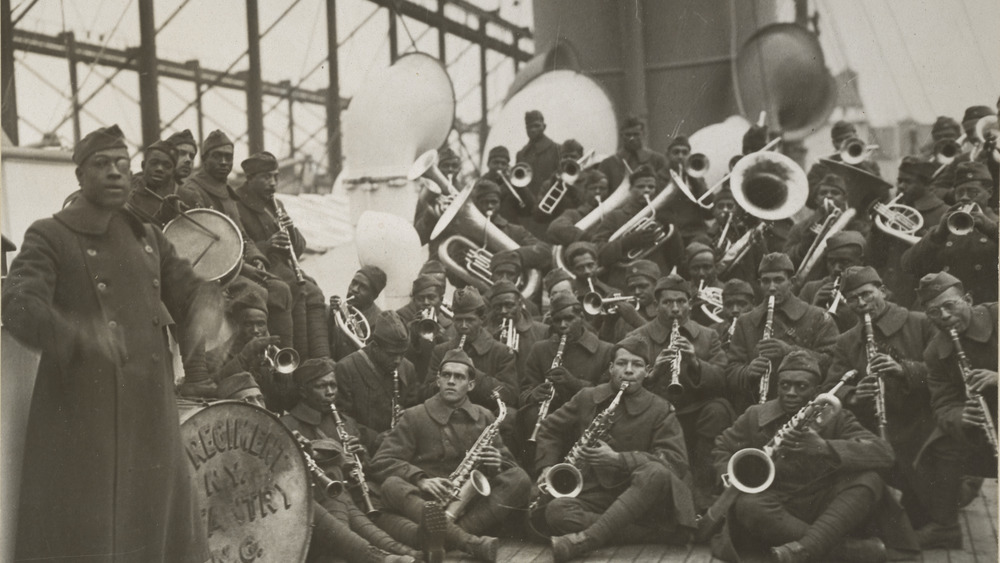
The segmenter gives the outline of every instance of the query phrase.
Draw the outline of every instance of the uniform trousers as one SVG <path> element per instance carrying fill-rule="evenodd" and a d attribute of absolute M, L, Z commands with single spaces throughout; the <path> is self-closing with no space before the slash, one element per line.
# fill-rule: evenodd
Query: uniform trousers
<path fill-rule="evenodd" d="M 709 507 L 721 483 L 714 467 L 712 452 L 716 437 L 733 424 L 734 419 L 732 407 L 724 398 L 714 398 L 709 400 L 696 409 L 676 414 L 683 430 L 693 481 L 692 493 L 696 511 L 700 511 Z"/>

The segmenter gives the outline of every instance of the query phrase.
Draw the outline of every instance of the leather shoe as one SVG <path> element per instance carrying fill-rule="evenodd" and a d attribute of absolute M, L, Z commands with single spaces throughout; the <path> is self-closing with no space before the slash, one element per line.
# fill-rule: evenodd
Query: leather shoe
<path fill-rule="evenodd" d="M 805 548 L 797 541 L 793 541 L 782 545 L 771 548 L 771 561 L 774 563 L 804 563 L 810 560 L 809 554 Z"/>
<path fill-rule="evenodd" d="M 853 563 L 884 563 L 887 559 L 887 554 L 885 546 L 881 539 L 874 537 L 861 539 L 855 538 L 843 538 L 841 543 L 831 551 L 829 558 L 840 561 L 849 561 Z"/>
<path fill-rule="evenodd" d="M 424 562 L 429 563 L 443 563 L 445 556 L 445 539 L 447 527 L 447 518 L 444 512 L 436 502 L 426 502 L 423 507 L 419 533 Z"/>
<path fill-rule="evenodd" d="M 469 553 L 478 559 L 492 563 L 497 561 L 499 546 L 499 539 L 495 537 L 482 536 L 475 541 L 468 544 L 466 547 Z"/>
<path fill-rule="evenodd" d="M 590 552 L 596 547 L 590 537 L 584 532 L 579 532 L 558 536 L 553 536 L 551 540 L 554 562 L 559 563 L 566 562 Z"/>
<path fill-rule="evenodd" d="M 961 549 L 963 544 L 962 532 L 959 524 L 943 525 L 932 522 L 915 531 L 920 546 L 922 550 L 933 549 Z"/>

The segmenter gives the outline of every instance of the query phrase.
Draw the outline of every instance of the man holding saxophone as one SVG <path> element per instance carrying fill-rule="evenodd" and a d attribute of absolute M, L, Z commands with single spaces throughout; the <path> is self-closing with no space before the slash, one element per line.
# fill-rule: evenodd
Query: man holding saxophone
<path fill-rule="evenodd" d="M 611 543 L 685 543 L 688 536 L 686 529 L 694 525 L 694 511 L 687 482 L 688 467 L 682 432 L 671 405 L 643 387 L 643 382 L 650 373 L 650 352 L 648 343 L 641 338 L 629 337 L 614 346 L 609 364 L 610 382 L 581 390 L 568 402 L 546 418 L 539 432 L 536 465 L 539 470 L 538 486 L 550 492 L 535 505 L 532 522 L 542 521 L 552 536 L 553 557 L 557 563 L 567 561 Z M 575 494 L 554 482 L 566 480 L 556 475 L 574 474 L 565 464 L 555 465 L 566 459 L 575 470 L 576 480 Z"/>
<path fill-rule="evenodd" d="M 924 313 L 908 310 L 887 300 L 886 291 L 881 278 L 874 268 L 854 266 L 844 270 L 841 287 L 844 298 L 844 307 L 849 307 L 860 320 L 858 324 L 838 337 L 831 366 L 827 373 L 824 388 L 831 388 L 848 370 L 858 370 L 860 380 L 844 385 L 838 395 L 844 407 L 850 410 L 866 428 L 888 440 L 896 454 L 896 463 L 887 478 L 890 485 L 902 492 L 901 502 L 915 528 L 937 519 L 935 513 L 939 508 L 934 498 L 938 494 L 934 482 L 926 470 L 913 467 L 919 452 L 935 426 L 927 384 L 928 372 L 923 353 L 936 331 Z"/>
<path fill-rule="evenodd" d="M 773 465 L 765 469 L 773 475 L 773 482 L 764 490 L 754 493 L 739 493 L 729 510 L 725 529 L 712 542 L 713 556 L 730 562 L 770 553 L 772 561 L 783 563 L 828 560 L 863 562 L 885 561 L 886 547 L 879 538 L 854 539 L 851 534 L 861 529 L 879 505 L 885 487 L 878 472 L 889 468 L 893 462 L 893 452 L 888 444 L 864 428 L 849 412 L 828 407 L 818 421 L 787 429 L 779 441 L 775 434 L 817 396 L 822 379 L 820 368 L 814 357 L 803 351 L 795 351 L 784 357 L 774 376 L 777 398 L 749 408 L 717 440 L 714 454 L 719 474 L 728 474 L 729 482 L 748 483 L 757 476 L 737 472 L 729 473 L 730 458 L 745 448 L 761 449 L 776 442 L 767 457 Z M 898 548 L 916 548 L 909 543 Z"/>
<path fill-rule="evenodd" d="M 434 372 L 438 392 L 422 404 L 406 410 L 396 427 L 390 432 L 372 461 L 373 476 L 382 482 L 382 493 L 387 509 L 415 521 L 428 520 L 443 526 L 446 543 L 450 548 L 463 550 L 481 560 L 496 561 L 499 541 L 482 535 L 497 529 L 513 511 L 526 505 L 530 489 L 530 478 L 514 461 L 512 456 L 498 436 L 475 451 L 471 451 L 478 438 L 499 423 L 488 409 L 469 401 L 469 393 L 482 383 L 471 358 L 460 349 L 449 349 Z M 465 483 L 455 483 L 450 477 L 471 454 L 475 467 L 488 481 L 487 498 L 473 497 L 457 520 L 441 522 L 440 509 L 454 502 L 453 492 Z M 440 504 L 428 505 L 428 501 Z"/>
<path fill-rule="evenodd" d="M 921 277 L 917 293 L 928 317 L 940 331 L 929 343 L 923 355 L 929 371 L 928 385 L 937 425 L 920 455 L 932 469 L 929 477 L 934 484 L 935 509 L 931 514 L 934 520 L 917 531 L 922 547 L 957 548 L 962 547 L 962 533 L 958 519 L 959 493 L 963 474 L 995 478 L 997 474 L 997 333 L 998 319 L 996 302 L 975 304 L 959 279 L 946 271 Z"/>
<path fill-rule="evenodd" d="M 724 372 L 726 361 L 717 333 L 691 319 L 692 288 L 689 283 L 675 273 L 661 278 L 653 291 L 658 304 L 658 317 L 628 335 L 644 338 L 648 343 L 655 358 L 649 389 L 672 404 L 683 430 L 693 478 L 693 496 L 696 509 L 701 511 L 711 504 L 718 481 L 712 466 L 712 448 L 716 437 L 731 424 L 735 417 L 733 408 L 725 397 L 726 385 Z"/>

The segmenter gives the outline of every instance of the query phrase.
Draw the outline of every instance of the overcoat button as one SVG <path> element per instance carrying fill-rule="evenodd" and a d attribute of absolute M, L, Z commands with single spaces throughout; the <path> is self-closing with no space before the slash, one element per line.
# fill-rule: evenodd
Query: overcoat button
<path fill-rule="evenodd" d="M 158 288 L 160 287 L 160 283 L 158 279 L 154 279 L 152 282 L 153 287 Z"/>
<path fill-rule="evenodd" d="M 152 359 L 154 362 L 158 362 L 160 359 L 160 355 L 156 353 L 152 354 Z"/>
<path fill-rule="evenodd" d="M 103 282 L 99 282 L 97 285 L 98 290 L 102 292 L 106 291 L 107 289 L 107 284 Z"/>
<path fill-rule="evenodd" d="M 980 264 L 976 264 L 974 267 L 975 270 L 978 271 L 982 270 L 983 266 Z"/>
<path fill-rule="evenodd" d="M 953 241 L 947 241 L 946 243 L 946 247 L 952 247 L 954 245 Z"/>
<path fill-rule="evenodd" d="M 144 248 L 147 253 L 152 253 L 153 251 L 152 247 L 150 245 L 146 245 Z"/>
<path fill-rule="evenodd" d="M 110 321 L 108 324 L 109 328 L 114 329 L 116 329 L 118 325 L 119 324 L 115 321 Z"/>
<path fill-rule="evenodd" d="M 97 255 L 97 251 L 94 249 L 87 249 L 87 254 L 92 257 Z"/>

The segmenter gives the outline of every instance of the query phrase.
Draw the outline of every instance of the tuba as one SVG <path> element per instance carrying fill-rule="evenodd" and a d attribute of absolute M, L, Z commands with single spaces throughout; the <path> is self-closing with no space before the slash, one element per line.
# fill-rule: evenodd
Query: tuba
<path fill-rule="evenodd" d="M 492 390 L 491 395 L 497 402 L 499 410 L 496 419 L 486 427 L 466 454 L 461 463 L 449 477 L 452 486 L 451 495 L 451 500 L 445 512 L 452 522 L 461 517 L 474 495 L 487 496 L 491 495 L 491 486 L 485 475 L 476 468 L 480 451 L 484 448 L 491 445 L 499 433 L 500 427 L 507 414 L 507 407 L 501 399 L 499 392 L 500 388 Z"/>
<path fill-rule="evenodd" d="M 603 219 L 606 214 L 626 203 L 630 196 L 630 183 L 627 175 L 612 194 L 605 201 L 599 201 L 597 207 L 577 222 L 574 226 L 581 231 L 588 232 L 595 228 Z M 569 271 L 562 257 L 563 246 L 556 244 L 553 248 L 553 266 Z"/>
<path fill-rule="evenodd" d="M 438 248 L 439 257 L 449 272 L 484 292 L 492 285 L 490 265 L 493 254 L 498 251 L 519 249 L 519 245 L 497 227 L 473 205 L 467 203 L 472 191 L 467 189 L 459 193 L 442 215 L 435 226 L 431 235 L 431 240 L 436 240 L 444 236 Z M 521 288 L 521 294 L 526 297 L 532 296 L 539 288 L 541 276 L 537 269 L 528 270 L 525 286 Z M 457 262 L 453 256 L 461 257 L 462 263 Z M 482 245 L 472 241 L 483 239 Z"/>
<path fill-rule="evenodd" d="M 575 185 L 583 168 L 589 165 L 595 154 L 593 149 L 578 160 L 574 160 L 570 158 L 564 159 L 560 162 L 560 173 L 551 186 L 542 197 L 538 205 L 538 210 L 546 215 L 551 215 L 562 200 L 571 186 Z"/>
<path fill-rule="evenodd" d="M 371 335 L 371 328 L 366 317 L 360 311 L 350 304 L 354 296 L 349 296 L 345 299 L 340 301 L 340 306 L 333 311 L 334 320 L 337 327 L 347 338 L 351 340 L 358 349 L 363 348 L 366 344 Z"/>
<path fill-rule="evenodd" d="M 912 246 L 922 238 L 916 234 L 923 226 L 924 220 L 920 212 L 911 207 L 897 202 L 903 197 L 902 193 L 888 203 L 876 202 L 872 209 L 874 215 L 874 223 L 877 229 Z"/>

